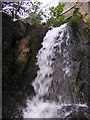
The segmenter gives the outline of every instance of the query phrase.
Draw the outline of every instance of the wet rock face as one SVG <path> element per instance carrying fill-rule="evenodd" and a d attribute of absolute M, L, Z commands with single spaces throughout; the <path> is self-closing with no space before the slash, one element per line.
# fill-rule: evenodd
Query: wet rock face
<path fill-rule="evenodd" d="M 86 97 L 86 100 L 88 103 L 90 107 L 90 89 L 89 91 L 90 87 L 90 53 L 89 55 L 90 51 L 90 38 L 89 40 L 90 36 L 90 26 L 84 22 L 81 18 L 78 18 L 79 28 L 79 32 L 78 37 L 80 41 L 81 47 L 82 48 L 77 52 L 81 54 L 78 56 L 82 55 L 84 57 L 80 60 L 82 60 L 81 71 L 81 75 L 80 73 L 81 79 L 83 79 L 85 84 L 83 89 L 81 90 L 83 91 L 85 96 L 83 97 Z M 81 50 L 81 53 L 80 51 Z"/>
<path fill-rule="evenodd" d="M 85 113 L 84 113 L 85 111 L 83 112 L 83 111 L 78 111 L 78 112 L 77 111 L 74 112 L 67 117 L 65 120 L 74 120 L 74 119 L 77 120 L 78 119 L 78 120 L 89 120 L 89 117 L 90 117 L 89 115 L 90 113 L 88 112 L 88 114 L 85 115 Z M 87 116 L 86 116 L 87 115 Z"/>
<path fill-rule="evenodd" d="M 47 30 L 47 28 L 42 26 L 39 27 L 41 28 L 36 28 L 29 25 L 27 28 L 27 24 L 20 21 L 13 22 L 11 19 L 11 17 L 3 13 L 2 16 L 2 40 L 3 46 L 2 44 L 3 49 L 3 53 L 2 60 L 3 58 L 2 64 L 3 76 L 2 74 L 3 79 L 2 82 L 3 86 L 2 91 L 3 89 L 3 98 L 2 96 L 3 102 L 3 106 L 2 104 L 3 110 L 3 118 L 8 118 L 15 117 L 15 113 L 18 117 L 21 117 L 22 116 L 21 111 L 18 110 L 18 106 L 20 106 L 24 107 L 25 105 L 25 97 L 26 99 L 29 94 L 34 95 L 34 89 L 31 85 L 32 80 L 35 78 L 37 69 L 37 66 L 35 66 L 36 60 L 36 56 L 37 52 L 40 48 L 41 47 L 41 43 L 45 34 Z"/>

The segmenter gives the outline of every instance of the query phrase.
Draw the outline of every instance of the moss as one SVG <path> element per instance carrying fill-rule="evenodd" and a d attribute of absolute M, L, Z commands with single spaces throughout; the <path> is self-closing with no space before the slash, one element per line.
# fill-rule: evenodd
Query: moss
<path fill-rule="evenodd" d="M 77 20 L 77 16 L 75 15 L 73 15 L 69 21 L 69 25 L 71 26 L 74 33 L 75 35 L 78 31 L 79 27 Z"/>
<path fill-rule="evenodd" d="M 70 27 L 71 26 L 73 31 L 75 35 L 78 33 L 79 29 L 78 18 L 79 8 L 76 8 L 73 13 L 73 16 L 70 18 L 69 23 Z"/>
<path fill-rule="evenodd" d="M 81 68 L 81 63 L 80 64 L 76 75 L 75 84 L 76 88 L 78 85 L 79 80 L 80 82 L 80 78 Z"/>
<path fill-rule="evenodd" d="M 76 97 L 82 101 L 83 100 L 83 96 L 81 95 L 83 95 L 86 84 L 84 80 L 82 78 L 82 64 L 81 62 L 77 72 L 76 77 L 76 78 L 73 85 L 76 92 Z"/>

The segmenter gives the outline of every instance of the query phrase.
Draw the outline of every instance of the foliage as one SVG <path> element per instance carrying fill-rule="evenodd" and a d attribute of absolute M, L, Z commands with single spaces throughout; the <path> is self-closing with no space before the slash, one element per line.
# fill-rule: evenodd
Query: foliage
<path fill-rule="evenodd" d="M 30 21 L 31 25 L 39 26 L 38 25 L 40 24 L 41 20 L 41 16 L 43 15 L 43 11 L 39 9 L 41 8 L 40 7 L 41 3 L 36 0 L 33 1 L 35 2 L 29 1 L 31 2 L 2 2 L 2 8 L 3 12 L 7 13 L 7 14 L 11 15 L 12 19 L 18 20 L 19 19 L 25 16 L 29 16 L 26 18 Z"/>
<path fill-rule="evenodd" d="M 43 11 L 39 9 L 41 8 L 40 7 L 41 3 L 37 1 L 36 0 L 33 4 L 32 2 L 32 9 L 33 10 L 29 11 L 29 19 L 32 25 L 39 26 L 42 18 L 40 17 L 43 15 Z"/>
<path fill-rule="evenodd" d="M 79 97 L 82 95 L 84 87 L 85 87 L 86 83 L 82 78 L 82 64 L 81 62 L 77 72 L 75 81 L 74 82 L 74 88 L 77 92 L 78 97 Z M 81 99 L 82 98 L 80 98 L 80 99 Z"/>
<path fill-rule="evenodd" d="M 76 34 L 77 33 L 79 28 L 78 27 L 78 21 L 77 23 L 78 19 L 77 14 L 78 13 L 78 9 L 77 8 L 74 12 L 73 16 L 71 17 L 69 21 L 69 25 L 71 26 L 74 33 Z"/>
<path fill-rule="evenodd" d="M 61 4 L 59 3 L 57 7 L 54 8 L 54 7 L 49 8 L 49 11 L 50 17 L 47 21 L 47 26 L 59 26 L 63 23 L 65 22 L 65 16 L 61 13 L 63 12 L 63 8 L 65 5 L 66 4 Z"/>
<path fill-rule="evenodd" d="M 23 2 L 2 2 L 2 11 L 10 15 L 11 15 L 12 19 L 20 19 L 20 15 L 22 15 L 24 10 L 26 9 L 23 7 Z"/>
<path fill-rule="evenodd" d="M 34 1 L 33 3 L 31 0 L 29 1 L 31 2 L 2 2 L 2 8 L 3 12 L 4 12 L 12 16 L 12 19 L 16 19 L 17 20 L 26 15 L 29 16 L 25 19 L 29 21 L 31 25 L 38 26 L 40 25 L 42 18 L 42 16 L 46 17 L 47 15 L 46 16 L 42 10 L 40 10 L 40 7 L 41 3 L 39 1 L 35 0 Z M 51 7 L 49 10 L 49 16 L 50 16 L 47 20 L 47 21 L 46 25 L 49 26 L 59 26 L 63 23 L 65 22 L 65 16 L 62 14 L 63 10 L 64 4 L 60 4 L 60 2 L 57 7 L 53 8 L 55 7 Z"/>

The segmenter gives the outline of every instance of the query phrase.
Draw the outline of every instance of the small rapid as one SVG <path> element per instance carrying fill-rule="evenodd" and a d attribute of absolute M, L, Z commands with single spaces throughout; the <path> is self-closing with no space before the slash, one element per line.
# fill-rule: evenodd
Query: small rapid
<path fill-rule="evenodd" d="M 78 62 L 76 63 L 72 61 L 71 56 L 71 50 L 72 52 L 71 45 L 70 36 L 68 28 L 68 23 L 64 24 L 59 27 L 54 28 L 51 30 L 49 30 L 44 38 L 42 43 L 42 47 L 39 51 L 37 57 L 37 65 L 39 66 L 39 70 L 37 72 L 37 76 L 33 82 L 32 84 L 34 87 L 34 88 L 36 95 L 31 98 L 33 99 L 27 99 L 27 106 L 23 111 L 23 118 L 65 118 L 71 114 L 71 113 L 79 110 L 80 109 L 86 109 L 87 107 L 88 106 L 84 103 L 80 103 L 80 101 L 76 102 L 77 101 L 75 97 L 72 84 L 72 80 L 75 75 L 74 71 L 80 63 Z M 73 66 L 76 66 L 76 68 L 73 69 Z"/>

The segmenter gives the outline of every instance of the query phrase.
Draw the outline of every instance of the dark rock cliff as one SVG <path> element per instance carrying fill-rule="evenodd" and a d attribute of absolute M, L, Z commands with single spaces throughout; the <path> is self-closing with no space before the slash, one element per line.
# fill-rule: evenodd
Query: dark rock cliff
<path fill-rule="evenodd" d="M 73 31 L 74 34 L 72 35 L 77 39 L 73 42 L 75 42 L 75 46 L 73 47 L 73 51 L 75 51 L 71 53 L 73 53 L 73 60 L 75 61 L 79 61 L 80 63 L 79 67 L 78 68 L 77 74 L 76 75 L 76 79 L 74 81 L 75 90 L 77 91 L 76 94 L 76 95 L 80 101 L 85 102 L 90 106 L 90 89 L 89 91 L 90 87 L 90 53 L 89 55 L 90 51 L 90 27 L 87 23 L 86 24 L 80 16 L 78 16 L 77 21 L 78 28 L 77 31 Z M 75 30 L 76 25 L 75 27 L 74 25 L 74 28 L 71 29 Z"/>
<path fill-rule="evenodd" d="M 40 25 L 39 28 L 37 28 L 33 26 L 31 26 L 27 23 L 20 21 L 13 22 L 10 17 L 4 13 L 2 15 L 2 72 L 2 83 L 3 87 L 2 90 L 3 94 L 2 99 L 3 100 L 2 107 L 3 118 L 8 118 L 15 117 L 17 114 L 17 117 L 21 117 L 22 115 L 20 110 L 18 110 L 18 107 L 23 107 L 26 105 L 24 104 L 26 99 L 25 98 L 31 94 L 34 94 L 34 91 L 32 86 L 31 85 L 32 80 L 35 78 L 38 67 L 35 65 L 36 61 L 36 55 L 38 50 L 40 49 L 43 38 L 44 37 L 47 30 L 48 29 L 44 26 Z"/>
<path fill-rule="evenodd" d="M 82 79 L 83 80 L 81 86 L 81 90 L 84 94 L 84 97 L 86 97 L 86 101 L 88 104 L 90 108 L 90 25 L 84 22 L 82 18 L 79 17 L 78 19 L 79 27 L 78 37 L 81 47 L 82 48 L 78 51 L 82 51 L 79 53 L 79 57 L 81 55 L 82 56 L 81 63 L 81 67 L 79 79 Z"/>

